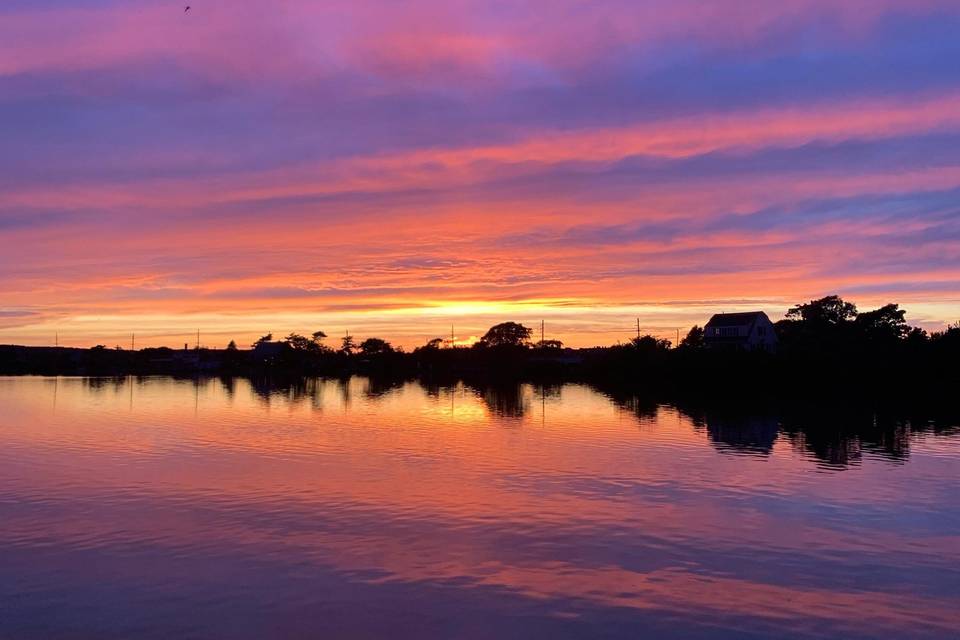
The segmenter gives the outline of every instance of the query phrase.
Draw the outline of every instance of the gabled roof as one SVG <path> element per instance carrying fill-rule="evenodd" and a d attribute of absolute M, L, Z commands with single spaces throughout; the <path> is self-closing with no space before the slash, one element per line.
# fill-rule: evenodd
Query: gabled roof
<path fill-rule="evenodd" d="M 713 315 L 705 327 L 721 327 L 744 326 L 752 325 L 759 317 L 766 317 L 765 313 L 761 311 L 753 312 L 725 313 Z"/>

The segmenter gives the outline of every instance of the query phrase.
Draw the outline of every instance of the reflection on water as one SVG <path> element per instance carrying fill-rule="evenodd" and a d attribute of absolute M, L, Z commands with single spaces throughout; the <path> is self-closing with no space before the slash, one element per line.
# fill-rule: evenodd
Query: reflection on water
<path fill-rule="evenodd" d="M 780 425 L 778 418 L 770 416 L 733 416 L 720 414 L 712 417 L 707 416 L 693 423 L 699 427 L 706 428 L 710 442 L 721 451 L 728 451 L 734 453 L 765 455 L 771 454 L 778 436 Z"/>
<path fill-rule="evenodd" d="M 293 381 L 282 384 L 246 380 L 0 378 L 0 637 L 74 638 L 181 637 L 401 637 L 954 638 L 960 625 L 960 432 L 949 416 L 889 415 L 849 408 L 744 412 L 725 407 L 665 406 L 628 394 L 603 394 L 580 385 L 434 386 L 362 379 Z"/>

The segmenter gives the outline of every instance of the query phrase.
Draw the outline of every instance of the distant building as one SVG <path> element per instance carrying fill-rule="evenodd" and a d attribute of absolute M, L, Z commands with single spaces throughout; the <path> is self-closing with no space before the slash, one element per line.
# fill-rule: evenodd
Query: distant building
<path fill-rule="evenodd" d="M 774 325 L 763 311 L 751 312 L 715 314 L 706 325 L 704 331 L 704 339 L 708 347 L 734 348 L 772 351 L 776 349 L 777 341 Z"/>
<path fill-rule="evenodd" d="M 275 364 L 285 356 L 291 349 L 290 345 L 286 342 L 261 342 L 256 344 L 252 350 L 252 354 L 254 361 L 269 365 Z"/>

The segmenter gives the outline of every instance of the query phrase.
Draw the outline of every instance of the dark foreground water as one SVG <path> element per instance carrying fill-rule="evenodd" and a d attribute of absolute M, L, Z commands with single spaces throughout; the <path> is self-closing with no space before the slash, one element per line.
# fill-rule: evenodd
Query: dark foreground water
<path fill-rule="evenodd" d="M 0 378 L 0 638 L 957 638 L 960 633 L 960 433 L 949 423 L 829 410 L 793 417 L 684 410 L 607 397 L 585 387 L 426 388 L 414 383 L 383 388 L 364 380 L 312 381 L 286 389 L 259 388 L 246 381 L 119 380 Z"/>

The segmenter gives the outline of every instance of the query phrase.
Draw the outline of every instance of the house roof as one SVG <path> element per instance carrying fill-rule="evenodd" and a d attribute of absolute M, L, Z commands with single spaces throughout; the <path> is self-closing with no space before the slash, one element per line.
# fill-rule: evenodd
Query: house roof
<path fill-rule="evenodd" d="M 753 312 L 728 313 L 714 314 L 706 325 L 706 327 L 720 327 L 743 326 L 752 325 L 759 317 L 766 317 L 764 312 L 759 311 Z"/>

